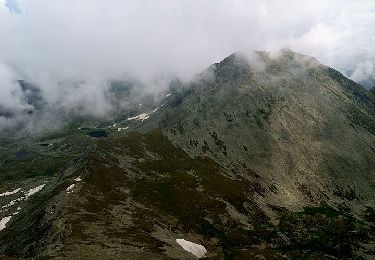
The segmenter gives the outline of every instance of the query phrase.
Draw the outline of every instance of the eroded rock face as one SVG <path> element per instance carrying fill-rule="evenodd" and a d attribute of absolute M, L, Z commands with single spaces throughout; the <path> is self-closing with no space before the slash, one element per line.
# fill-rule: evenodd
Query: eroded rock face
<path fill-rule="evenodd" d="M 259 51 L 250 61 L 242 55 L 235 54 L 214 65 L 195 82 L 186 86 L 181 83 L 155 107 L 148 106 L 143 110 L 135 110 L 115 122 L 98 124 L 86 121 L 88 128 L 74 125 L 75 130 L 43 141 L 54 145 L 33 147 L 33 157 L 17 162 L 30 172 L 21 172 L 8 156 L 0 166 L 22 176 L 24 183 L 29 173 L 41 169 L 40 177 L 49 178 L 48 184 L 28 201 L 27 207 L 9 221 L 0 234 L 0 254 L 16 257 L 104 258 L 139 259 L 212 257 L 218 259 L 230 257 L 244 259 L 257 257 L 274 258 L 332 257 L 341 258 L 367 257 L 373 253 L 374 230 L 375 116 L 375 99 L 373 94 L 335 71 L 318 63 L 315 59 L 285 50 L 278 56 Z M 100 138 L 90 138 L 85 133 L 97 124 L 109 134 Z M 16 186 L 0 192 L 12 197 Z"/>

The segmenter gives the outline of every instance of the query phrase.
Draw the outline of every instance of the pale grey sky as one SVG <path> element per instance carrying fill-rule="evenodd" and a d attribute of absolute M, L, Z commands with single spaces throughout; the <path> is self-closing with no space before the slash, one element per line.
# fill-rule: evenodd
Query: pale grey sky
<path fill-rule="evenodd" d="M 150 91 L 159 90 L 162 84 L 156 84 L 154 79 L 163 76 L 177 76 L 183 79 L 188 79 L 211 64 L 220 60 L 237 50 L 248 51 L 253 49 L 271 51 L 287 48 L 316 57 L 323 63 L 337 69 L 358 81 L 372 76 L 375 63 L 375 0 L 265 0 L 261 1 L 243 0 L 51 0 L 0 0 L 0 97 L 0 106 L 21 109 L 27 106 L 17 95 L 17 88 L 14 79 L 24 79 L 35 83 L 41 88 L 46 99 L 51 104 L 58 103 L 74 108 L 74 104 L 85 102 L 90 110 L 97 104 L 105 103 L 99 91 L 105 89 L 108 80 L 127 76 L 138 77 L 147 85 Z M 62 88 L 57 82 L 71 82 L 84 80 L 85 84 L 76 88 Z"/>

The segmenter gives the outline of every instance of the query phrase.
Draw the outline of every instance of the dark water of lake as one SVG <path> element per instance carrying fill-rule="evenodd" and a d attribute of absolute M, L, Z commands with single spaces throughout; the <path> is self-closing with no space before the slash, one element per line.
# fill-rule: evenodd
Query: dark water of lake
<path fill-rule="evenodd" d="M 25 160 L 31 157 L 32 153 L 31 155 L 31 152 L 25 151 L 19 151 L 15 153 L 16 158 L 19 160 Z"/>
<path fill-rule="evenodd" d="M 96 130 L 94 131 L 89 131 L 87 134 L 91 137 L 97 138 L 101 138 L 108 137 L 107 132 L 103 130 Z"/>

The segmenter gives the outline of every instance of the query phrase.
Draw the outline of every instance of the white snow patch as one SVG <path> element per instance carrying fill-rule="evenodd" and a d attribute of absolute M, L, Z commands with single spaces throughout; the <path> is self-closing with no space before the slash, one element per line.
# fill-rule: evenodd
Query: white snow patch
<path fill-rule="evenodd" d="M 116 125 L 116 123 L 114 123 L 113 126 L 114 128 Z"/>
<path fill-rule="evenodd" d="M 14 205 L 18 202 L 22 201 L 25 197 L 22 197 L 15 199 L 11 201 L 6 205 L 2 206 L 2 209 L 7 208 L 8 208 Z"/>
<path fill-rule="evenodd" d="M 3 218 L 0 220 L 0 231 L 4 229 L 5 228 L 7 223 L 10 221 L 11 217 L 12 216 L 8 216 Z"/>
<path fill-rule="evenodd" d="M 66 190 L 68 194 L 69 193 L 72 192 L 73 187 L 74 189 L 75 184 L 71 184 Z"/>
<path fill-rule="evenodd" d="M 82 180 L 80 176 L 74 179 L 76 182 L 80 182 Z"/>
<path fill-rule="evenodd" d="M 184 239 L 176 239 L 176 242 L 186 251 L 191 253 L 198 258 L 203 258 L 207 253 L 207 251 L 204 246 L 188 241 Z"/>
<path fill-rule="evenodd" d="M 168 94 L 164 97 L 168 97 L 172 95 L 171 94 Z"/>
<path fill-rule="evenodd" d="M 44 188 L 45 184 L 43 184 L 31 189 L 27 192 L 24 192 L 25 195 L 15 199 L 11 201 L 6 205 L 2 206 L 1 209 L 6 209 L 10 207 L 11 207 L 17 203 L 27 199 L 31 196 L 40 191 Z M 12 192 L 7 192 L 13 194 L 17 193 L 20 189 L 21 188 L 17 189 Z"/>
<path fill-rule="evenodd" d="M 143 121 L 149 118 L 150 117 L 149 114 L 151 113 L 143 113 L 137 116 L 126 119 L 129 121 L 132 120 L 141 120 Z"/>
<path fill-rule="evenodd" d="M 13 216 L 19 214 L 19 212 L 21 209 L 21 207 L 18 207 L 16 212 L 15 212 L 12 214 Z"/>
<path fill-rule="evenodd" d="M 43 185 L 40 185 L 36 187 L 29 190 L 26 194 L 26 199 L 31 196 L 40 191 L 44 188 L 45 184 L 41 184 Z"/>
<path fill-rule="evenodd" d="M 7 192 L 0 194 L 0 197 L 7 196 L 15 194 L 21 190 L 21 188 L 17 188 L 19 189 L 15 189 L 14 191 Z"/>
<path fill-rule="evenodd" d="M 117 128 L 118 131 L 125 130 L 129 128 L 130 127 L 126 127 L 122 128 Z M 128 120 L 129 120 L 129 119 L 128 118 Z"/>
<path fill-rule="evenodd" d="M 143 121 L 148 119 L 152 113 L 156 112 L 159 108 L 157 108 L 155 109 L 149 113 L 143 113 L 137 116 L 126 119 L 129 121 L 132 120 L 139 120 Z"/>

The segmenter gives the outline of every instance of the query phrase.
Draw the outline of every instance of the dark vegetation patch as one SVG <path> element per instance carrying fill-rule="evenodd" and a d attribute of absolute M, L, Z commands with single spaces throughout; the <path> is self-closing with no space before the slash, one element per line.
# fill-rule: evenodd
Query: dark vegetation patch
<path fill-rule="evenodd" d="M 191 139 L 190 137 L 189 144 L 192 146 L 197 147 L 199 143 L 199 141 L 194 139 Z"/>
<path fill-rule="evenodd" d="M 278 96 L 274 96 L 270 94 L 261 93 L 262 97 L 258 99 L 256 105 L 255 103 L 255 107 L 250 107 L 245 110 L 245 115 L 261 129 L 266 129 L 270 123 L 270 120 L 271 116 L 275 109 L 278 105 L 279 104 L 283 102 L 283 98 Z"/>
<path fill-rule="evenodd" d="M 375 209 L 372 207 L 366 207 L 366 209 L 364 213 L 364 215 L 365 219 L 373 224 L 375 224 Z"/>
<path fill-rule="evenodd" d="M 337 186 L 334 192 L 335 195 L 341 198 L 351 201 L 358 199 L 360 199 L 359 198 L 355 189 L 355 187 L 353 187 L 349 186 L 345 189 L 341 187 Z"/>
<path fill-rule="evenodd" d="M 223 141 L 219 139 L 216 132 L 214 131 L 211 133 L 210 134 L 213 139 L 215 143 L 225 156 L 227 156 L 227 150 L 226 146 L 225 146 Z"/>
<path fill-rule="evenodd" d="M 353 252 L 359 248 L 361 244 L 368 239 L 368 232 L 363 228 L 362 223 L 355 219 L 350 213 L 345 210 L 337 210 L 327 205 L 322 205 L 318 207 L 311 207 L 305 208 L 303 212 L 295 213 L 286 211 L 280 212 L 280 219 L 279 230 L 289 238 L 289 243 L 284 245 L 281 250 L 297 252 L 296 251 L 304 252 L 304 254 L 312 255 L 314 253 L 324 254 L 340 258 L 349 258 L 353 257 Z"/>
<path fill-rule="evenodd" d="M 208 151 L 210 151 L 212 154 L 212 152 L 206 140 L 204 140 L 204 145 L 202 147 L 203 152 L 206 153 Z"/>
<path fill-rule="evenodd" d="M 228 122 L 232 122 L 234 120 L 235 116 L 230 113 L 229 113 L 225 111 L 223 111 L 223 113 L 227 121 Z"/>

